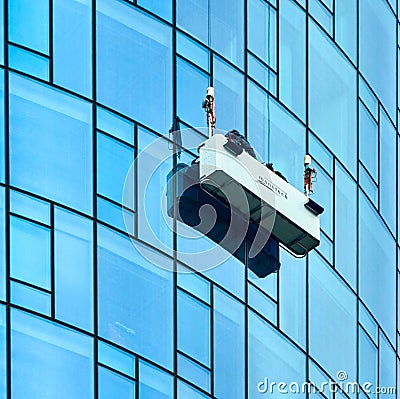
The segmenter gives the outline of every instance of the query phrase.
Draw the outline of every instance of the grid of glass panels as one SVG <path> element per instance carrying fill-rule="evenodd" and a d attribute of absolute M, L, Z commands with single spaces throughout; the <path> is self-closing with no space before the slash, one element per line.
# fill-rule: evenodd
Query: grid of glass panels
<path fill-rule="evenodd" d="M 291 383 L 338 381 L 342 370 L 350 381 L 372 384 L 371 392 L 362 389 L 358 397 L 374 399 L 376 387 L 391 389 L 400 384 L 399 214 L 400 177 L 399 88 L 400 25 L 396 0 L 16 0 L 0 0 L 0 296 L 0 398 L 192 398 L 262 398 L 267 381 Z M 172 145 L 168 131 L 177 115 L 183 128 L 205 126 L 205 118 L 200 106 L 208 84 L 216 88 L 218 129 L 242 131 L 265 161 L 271 162 L 302 191 L 302 157 L 309 151 L 318 170 L 315 199 L 326 208 L 321 220 L 321 246 L 306 258 L 298 260 L 281 250 L 281 272 L 261 280 L 234 258 L 205 273 L 176 274 L 152 265 L 130 242 L 121 213 L 123 184 L 132 164 L 146 146 L 161 137 L 168 151 Z M 163 259 L 166 268 L 197 269 L 179 253 L 191 244 L 164 224 L 159 210 L 167 173 L 177 159 L 168 158 L 157 171 L 148 196 L 143 196 L 146 158 L 134 166 L 133 201 L 126 210 L 132 221 L 131 239 Z M 141 201 L 154 210 L 149 221 L 168 250 L 162 250 L 144 228 Z M 183 149 L 196 147 L 204 138 L 201 133 L 183 137 Z M 210 241 L 199 239 L 195 249 L 208 248 Z M 196 154 L 186 151 L 181 159 L 189 163 Z M 334 398 L 328 391 L 318 394 L 300 395 Z M 344 390 L 334 397 L 356 397 Z M 275 396 L 286 396 L 276 388 Z M 391 390 L 385 397 L 397 397 Z"/>

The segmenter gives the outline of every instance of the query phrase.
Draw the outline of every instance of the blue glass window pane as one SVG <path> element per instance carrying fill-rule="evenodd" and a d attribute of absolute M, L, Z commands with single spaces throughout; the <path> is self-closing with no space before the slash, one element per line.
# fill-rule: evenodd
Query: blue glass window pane
<path fill-rule="evenodd" d="M 359 33 L 360 70 L 370 84 L 385 107 L 388 111 L 392 119 L 395 119 L 396 101 L 396 19 L 385 0 L 366 0 L 360 2 Z"/>
<path fill-rule="evenodd" d="M 396 174 L 397 170 L 396 159 L 396 130 L 387 116 L 381 107 L 380 112 L 380 169 L 380 211 L 392 232 L 395 234 L 396 228 L 396 202 L 394 199 L 396 196 Z"/>
<path fill-rule="evenodd" d="M 2 29 L 0 29 L 0 64 L 4 64 L 4 22 L 0 25 L 2 25 Z M 0 0 L 0 21 L 4 21 L 4 0 Z"/>
<path fill-rule="evenodd" d="M 42 288 L 50 289 L 50 231 L 49 229 L 16 217 L 11 217 L 10 223 L 11 225 L 11 276 L 15 278 L 35 285 Z"/>
<path fill-rule="evenodd" d="M 313 134 L 309 131 L 309 154 L 313 157 L 311 158 L 315 160 L 328 172 L 330 176 L 333 176 L 333 156 L 319 139 Z"/>
<path fill-rule="evenodd" d="M 50 225 L 50 204 L 41 200 L 19 192 L 11 189 L 10 194 L 10 211 L 48 225 Z"/>
<path fill-rule="evenodd" d="M 279 16 L 280 14 L 279 27 L 279 43 L 280 47 L 279 56 L 279 91 L 280 99 L 296 114 L 303 120 L 305 119 L 306 100 L 305 96 L 306 90 L 306 16 L 303 10 L 292 1 L 288 0 L 280 3 Z"/>
<path fill-rule="evenodd" d="M 174 388 L 173 379 L 172 375 L 170 375 L 152 365 L 146 363 L 140 360 L 139 367 L 139 374 L 140 378 L 139 389 L 139 395 L 140 399 L 174 399 Z"/>
<path fill-rule="evenodd" d="M 202 278 L 198 275 L 192 272 L 186 272 L 182 272 L 177 274 L 177 282 L 178 286 L 182 288 L 208 303 L 210 302 L 210 283 L 206 280 Z"/>
<path fill-rule="evenodd" d="M 98 238 L 99 247 L 98 252 L 99 267 L 98 288 L 99 318 L 99 334 L 107 339 L 142 355 L 168 368 L 172 368 L 173 348 L 173 326 L 172 273 L 154 265 L 144 258 L 141 253 L 144 247 L 137 243 L 135 249 L 129 239 L 99 225 Z M 173 269 L 166 257 L 164 261 L 165 268 Z"/>
<path fill-rule="evenodd" d="M 209 8 L 209 0 L 177 0 L 177 22 L 178 26 L 199 40 L 208 45 L 209 30 L 208 28 L 209 22 L 208 10 Z"/>
<path fill-rule="evenodd" d="M 10 293 L 11 301 L 13 304 L 50 316 L 51 308 L 51 294 L 38 290 L 16 282 L 11 281 Z"/>
<path fill-rule="evenodd" d="M 6 252 L 5 229 L 5 220 L 6 216 L 5 201 L 5 189 L 2 187 L 0 187 L 0 299 L 3 300 L 5 299 L 6 283 L 5 273 L 6 271 L 6 263 L 5 256 Z"/>
<path fill-rule="evenodd" d="M 127 376 L 135 377 L 135 358 L 134 356 L 108 344 L 100 341 L 98 343 L 98 362 L 110 367 L 127 375 Z"/>
<path fill-rule="evenodd" d="M 168 21 L 171 21 L 172 17 L 172 0 L 138 0 L 138 5 L 139 5 L 158 15 Z"/>
<path fill-rule="evenodd" d="M 328 236 L 332 239 L 333 231 L 333 181 L 331 177 L 321 168 L 314 164 L 317 170 L 317 181 L 314 185 L 314 190 L 313 199 L 324 207 L 324 217 L 320 219 L 321 227 Z"/>
<path fill-rule="evenodd" d="M 210 397 L 200 392 L 194 388 L 190 386 L 179 380 L 178 381 L 178 394 L 177 398 L 180 399 L 188 399 L 186 398 L 195 399 L 207 399 Z"/>
<path fill-rule="evenodd" d="M 247 137 L 253 147 L 260 155 L 258 158 L 262 161 L 269 162 L 269 155 L 271 143 L 270 142 L 270 133 L 271 117 L 270 102 L 268 94 L 263 90 L 250 81 L 248 87 L 247 114 L 248 112 L 247 125 Z"/>
<path fill-rule="evenodd" d="M 93 398 L 93 343 L 90 337 L 42 319 L 17 310 L 12 310 L 11 317 L 11 355 L 13 367 L 11 376 L 13 397 L 17 399 L 30 398 L 34 399 L 51 398 L 64 399 L 77 398 L 88 399 Z"/>
<path fill-rule="evenodd" d="M 392 341 L 393 343 L 395 339 L 396 326 L 395 324 L 396 316 L 396 248 L 395 243 L 380 218 L 367 200 L 364 195 L 360 194 L 359 239 L 359 285 L 360 295 L 367 307 L 372 313 Z"/>
<path fill-rule="evenodd" d="M 335 167 L 335 238 L 334 242 L 335 248 L 335 267 L 354 289 L 356 286 L 357 254 L 355 250 L 357 243 L 357 188 L 355 183 L 340 165 L 336 162 Z"/>
<path fill-rule="evenodd" d="M 214 82 L 216 106 L 218 110 L 217 114 L 218 118 L 217 125 L 218 129 L 229 131 L 233 129 L 239 130 L 243 135 L 244 125 L 244 79 L 243 75 L 217 57 L 214 57 Z"/>
<path fill-rule="evenodd" d="M 115 227 L 122 231 L 126 231 L 127 229 L 125 224 L 129 219 L 132 223 L 131 226 L 128 230 L 129 233 L 134 233 L 134 213 L 122 208 L 121 205 L 117 205 L 105 199 L 99 197 L 97 200 L 97 218 L 103 222 L 110 225 Z"/>
<path fill-rule="evenodd" d="M 4 70 L 0 68 L 0 182 L 5 182 L 5 144 L 4 140 L 5 138 L 4 131 Z M 1 51 L 0 57 L 3 55 Z M 0 45 L 0 52 L 1 50 L 1 43 Z M 0 12 L 0 18 L 1 16 L 1 10 Z M 1 7 L 1 1 L 0 4 Z"/>
<path fill-rule="evenodd" d="M 368 109 L 373 116 L 375 120 L 378 120 L 378 100 L 375 95 L 362 77 L 361 73 L 360 75 L 359 73 L 359 95 L 364 104 Z"/>
<path fill-rule="evenodd" d="M 299 122 L 274 99 L 270 97 L 270 108 L 271 122 L 269 126 L 269 130 L 271 138 L 270 147 L 269 161 L 273 162 L 274 168 L 282 173 L 286 177 L 290 184 L 302 191 L 303 183 L 302 174 L 297 172 L 303 167 L 303 159 L 305 152 L 305 146 L 306 130 L 303 125 Z M 286 156 L 290 152 L 290 157 Z M 284 147 L 285 151 L 281 151 Z"/>
<path fill-rule="evenodd" d="M 249 364 L 248 398 L 262 397 L 257 387 L 264 388 L 258 384 L 265 382 L 266 377 L 270 381 L 278 382 L 283 381 L 297 382 L 300 386 L 305 381 L 306 363 L 305 355 L 298 350 L 295 346 L 288 341 L 276 330 L 252 312 L 249 312 Z M 305 399 L 305 395 L 299 394 L 297 396 L 301 399 Z M 274 392 L 276 395 L 276 386 Z"/>
<path fill-rule="evenodd" d="M 241 262 L 231 255 L 227 260 L 217 267 L 207 270 L 204 274 L 212 280 L 221 286 L 225 288 L 234 295 L 241 299 L 244 299 L 246 266 Z"/>
<path fill-rule="evenodd" d="M 397 155 L 397 168 L 398 172 L 400 169 L 400 137 L 398 134 L 397 139 L 397 150 L 398 148 Z M 397 183 L 398 188 L 397 197 L 399 205 L 400 205 L 400 199 L 399 201 L 400 195 L 400 172 L 399 172 L 398 173 L 398 179 Z M 398 237 L 400 237 L 400 212 L 398 212 L 397 219 L 398 219 L 397 223 L 398 227 Z"/>
<path fill-rule="evenodd" d="M 378 181 L 378 127 L 377 123 L 372 116 L 361 102 L 359 102 L 359 141 L 360 159 L 363 163 L 366 168 L 375 180 Z"/>
<path fill-rule="evenodd" d="M 210 388 L 210 378 L 211 372 L 198 364 L 194 362 L 182 354 L 178 354 L 178 373 L 180 376 L 206 391 L 209 392 Z"/>
<path fill-rule="evenodd" d="M 259 83 L 266 89 L 274 95 L 276 95 L 277 83 L 277 76 L 275 72 L 274 72 L 256 58 L 250 53 L 248 53 L 248 74 Z"/>
<path fill-rule="evenodd" d="M 201 303 L 182 291 L 178 290 L 178 349 L 207 366 L 209 366 L 210 360 L 210 308 Z"/>
<path fill-rule="evenodd" d="M 103 134 L 99 133 L 97 135 L 97 192 L 102 195 L 118 203 L 122 203 L 123 189 L 127 175 L 133 163 L 134 157 L 134 153 L 133 149 Z"/>
<path fill-rule="evenodd" d="M 6 308 L 4 305 L 0 305 L 0 399 L 7 399 L 7 381 L 6 360 Z"/>
<path fill-rule="evenodd" d="M 166 206 L 166 188 L 167 176 L 172 168 L 171 148 L 170 143 L 164 140 L 144 129 L 138 128 L 138 135 L 139 156 L 138 163 L 138 207 L 137 211 L 138 219 L 138 230 L 139 238 L 159 249 L 164 252 L 172 254 L 172 239 L 171 218 L 167 217 Z"/>
<path fill-rule="evenodd" d="M 9 67 L 20 71 L 37 77 L 44 80 L 49 80 L 49 59 L 47 58 L 31 52 L 9 44 L 8 50 L 9 54 Z"/>
<path fill-rule="evenodd" d="M 243 305 L 215 287 L 214 292 L 214 383 L 215 395 L 220 398 L 224 398 L 241 399 L 245 397 L 245 334 L 244 325 L 245 313 Z"/>
<path fill-rule="evenodd" d="M 59 208 L 55 208 L 55 281 L 56 317 L 61 320 L 89 331 L 93 331 L 93 229 L 92 222 L 88 219 L 63 210 Z"/>
<path fill-rule="evenodd" d="M 296 259 L 285 251 L 281 250 L 280 255 L 281 268 L 279 274 L 279 316 L 280 328 L 300 345 L 304 347 L 306 342 L 306 267 L 304 259 Z"/>
<path fill-rule="evenodd" d="M 172 76 L 171 29 L 166 25 L 152 18 L 123 2 L 111 0 L 98 0 L 97 5 L 97 78 L 98 101 L 160 132 L 167 132 L 171 124 L 172 102 Z"/>
<path fill-rule="evenodd" d="M 335 40 L 351 59 L 355 62 L 357 47 L 357 0 L 335 0 L 335 13 L 334 17 L 335 29 Z"/>
<path fill-rule="evenodd" d="M 209 0 L 210 8 L 211 47 L 226 58 L 236 65 L 242 68 L 244 61 L 244 4 L 243 0 L 237 0 L 233 2 L 230 0 Z M 203 21 L 203 27 L 207 25 L 204 25 L 205 21 Z"/>
<path fill-rule="evenodd" d="M 209 79 L 208 75 L 183 60 L 178 58 L 177 63 L 177 92 L 178 114 L 181 119 L 194 127 L 198 127 L 205 126 L 205 115 L 204 110 L 200 107 L 205 96 L 206 89 L 209 85 Z"/>
<path fill-rule="evenodd" d="M 13 42 L 43 53 L 48 55 L 49 51 L 49 0 L 38 0 L 34 2 L 27 0 L 10 0 L 8 5 L 9 19 L 9 40 Z"/>
<path fill-rule="evenodd" d="M 316 399 L 321 399 L 325 397 L 325 396 L 329 399 L 333 399 L 333 394 L 326 385 L 322 385 L 324 383 L 329 382 L 329 378 L 327 374 L 309 358 L 309 381 L 313 382 L 316 386 L 321 388 L 321 391 L 324 386 L 326 387 L 323 391 L 324 396 L 316 394 L 310 394 L 309 397 Z M 337 398 L 337 393 L 335 398 Z"/>
<path fill-rule="evenodd" d="M 177 44 L 176 42 L 177 49 L 177 53 L 190 60 L 195 64 L 204 70 L 209 72 L 209 51 L 198 43 L 193 40 L 181 32 L 177 32 Z"/>
<path fill-rule="evenodd" d="M 260 155 L 262 160 L 273 163 L 275 169 L 280 171 L 288 180 L 291 184 L 302 191 L 303 189 L 303 183 L 302 174 L 297 171 L 303 168 L 303 159 L 305 151 L 305 128 L 277 102 L 271 98 L 263 91 L 250 82 L 248 86 L 248 137 L 252 145 Z M 290 157 L 285 156 L 286 151 L 290 153 Z M 286 148 L 285 152 L 281 149 Z"/>
<path fill-rule="evenodd" d="M 326 36 L 314 23 L 310 21 L 309 55 L 309 66 L 310 70 L 309 79 L 309 90 L 310 124 L 311 128 L 326 145 L 339 157 L 346 167 L 354 174 L 356 165 L 356 122 L 357 108 L 356 71 Z"/>
<path fill-rule="evenodd" d="M 91 6 L 91 0 L 55 0 L 53 4 L 53 43 L 54 82 L 59 85 L 63 86 L 80 94 L 90 97 L 92 88 L 92 63 Z"/>
<path fill-rule="evenodd" d="M 91 104 L 41 84 L 19 76 L 10 74 L 10 121 L 11 183 L 34 193 L 59 202 L 85 212 L 90 213 L 92 209 L 92 170 L 91 117 Z"/>
<path fill-rule="evenodd" d="M 97 121 L 97 128 L 116 137 L 125 142 L 129 144 L 134 145 L 134 124 L 118 115 L 98 106 L 96 111 Z"/>
<path fill-rule="evenodd" d="M 396 387 L 396 354 L 383 334 L 380 331 L 379 342 L 380 351 L 379 356 L 379 386 L 387 388 L 392 388 L 392 389 Z M 395 390 L 390 393 L 387 390 L 386 393 L 379 395 L 380 397 L 384 396 L 390 399 L 395 399 L 396 397 Z"/>
<path fill-rule="evenodd" d="M 112 398 L 125 399 L 135 399 L 135 382 L 131 380 L 109 370 L 99 366 L 99 399 L 108 399 Z"/>
<path fill-rule="evenodd" d="M 359 301 L 359 322 L 364 328 L 375 344 L 378 345 L 378 326 L 370 314 L 361 301 Z"/>
<path fill-rule="evenodd" d="M 249 0 L 248 5 L 248 49 L 259 57 L 273 69 L 276 70 L 276 29 L 276 10 L 262 0 Z"/>
<path fill-rule="evenodd" d="M 359 183 L 362 188 L 366 194 L 373 203 L 376 208 L 378 208 L 378 187 L 376 183 L 368 173 L 365 167 L 360 163 L 359 166 Z"/>
<path fill-rule="evenodd" d="M 271 297 L 276 300 L 277 300 L 277 274 L 272 274 L 268 276 L 268 278 L 261 279 L 254 273 L 249 269 L 248 270 L 248 280 L 258 287 L 264 292 L 265 292 Z"/>
<path fill-rule="evenodd" d="M 340 370 L 344 370 L 348 373 L 349 381 L 356 381 L 356 325 L 357 321 L 356 310 L 356 299 L 354 295 L 336 275 L 334 271 L 313 251 L 310 255 L 309 305 L 310 353 L 330 375 L 335 375 Z M 327 342 L 335 342 L 335 345 L 327 345 Z"/>
<path fill-rule="evenodd" d="M 269 298 L 256 288 L 250 284 L 248 286 L 248 300 L 249 306 L 262 315 L 272 323 L 276 325 L 277 319 L 277 305 Z"/>
<path fill-rule="evenodd" d="M 378 349 L 374 343 L 370 339 L 363 329 L 359 327 L 359 380 L 361 384 L 368 382 L 372 383 L 371 391 L 375 391 L 375 390 L 378 385 Z M 372 395 L 372 398 L 376 398 L 376 395 Z"/>
<path fill-rule="evenodd" d="M 333 16 L 331 12 L 323 6 L 320 0 L 309 0 L 309 4 L 308 6 L 310 14 L 313 16 L 326 31 L 328 34 L 332 36 L 333 24 Z"/>
<path fill-rule="evenodd" d="M 320 240 L 320 244 L 318 248 L 318 250 L 331 265 L 333 265 L 333 246 L 332 242 L 327 236 L 324 232 L 325 231 L 321 230 Z"/>

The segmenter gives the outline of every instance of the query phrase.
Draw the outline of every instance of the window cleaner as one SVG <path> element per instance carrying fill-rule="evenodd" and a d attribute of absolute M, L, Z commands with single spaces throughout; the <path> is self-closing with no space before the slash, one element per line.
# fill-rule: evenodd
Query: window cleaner
<path fill-rule="evenodd" d="M 311 193 L 313 193 L 313 182 L 316 181 L 316 177 L 317 173 L 316 169 L 310 167 L 311 161 L 311 156 L 307 153 L 304 158 L 304 193 L 308 198 Z"/>

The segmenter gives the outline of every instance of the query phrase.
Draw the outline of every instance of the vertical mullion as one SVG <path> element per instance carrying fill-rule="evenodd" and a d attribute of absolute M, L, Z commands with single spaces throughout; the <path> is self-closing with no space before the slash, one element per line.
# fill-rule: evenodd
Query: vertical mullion
<path fill-rule="evenodd" d="M 139 371 L 140 365 L 139 359 L 136 355 L 134 362 L 135 362 L 135 380 L 136 378 L 135 387 L 135 399 L 139 399 L 140 391 L 139 387 L 140 387 L 139 383 L 140 373 L 140 369 Z"/>
<path fill-rule="evenodd" d="M 332 169 L 332 213 L 333 217 L 332 224 L 332 257 L 331 262 L 334 268 L 336 269 L 336 264 L 335 257 L 336 253 L 335 249 L 336 229 L 336 166 L 335 159 L 336 158 L 332 157 L 332 165 L 331 163 Z"/>
<path fill-rule="evenodd" d="M 134 212 L 135 210 L 134 219 L 134 230 L 133 232 L 134 236 L 138 237 L 138 190 L 138 168 L 139 166 L 137 161 L 139 152 L 138 147 L 138 125 L 134 123 L 134 164 L 133 162 L 134 168 L 134 172 L 133 170 L 134 176 Z"/>
<path fill-rule="evenodd" d="M 356 314 L 357 318 L 356 339 L 356 377 L 358 382 L 360 374 L 358 365 L 360 356 L 359 354 L 359 350 L 360 330 L 358 326 L 359 318 L 359 272 L 359 207 L 360 200 L 359 179 L 359 159 L 360 155 L 359 146 L 359 105 L 360 87 L 359 64 L 359 38 L 358 40 L 359 32 L 359 1 L 357 1 L 356 21 L 357 31 L 357 43 L 356 47 L 357 55 L 356 63 L 357 69 L 357 80 L 356 84 L 357 92 L 357 106 L 356 115 L 357 127 L 356 136 L 357 148 L 356 146 L 357 162 L 356 174 L 357 180 L 356 205 L 356 275 L 356 281 L 357 303 Z"/>
<path fill-rule="evenodd" d="M 377 201 L 377 208 L 380 215 L 381 215 L 381 181 L 380 160 L 381 138 L 381 112 L 385 112 L 381 110 L 382 107 L 379 101 L 378 103 L 378 123 L 377 154 L 377 167 L 378 171 L 377 182 L 377 196 L 378 194 Z"/>
<path fill-rule="evenodd" d="M 397 199 L 396 204 L 396 223 L 395 221 L 396 230 L 394 233 L 397 243 L 399 238 L 398 234 L 399 224 L 398 226 L 399 201 L 398 196 L 399 186 L 398 182 L 399 178 L 399 172 L 397 167 L 398 163 L 398 156 L 399 148 L 398 144 L 399 140 L 398 141 L 399 115 L 398 109 L 399 107 L 399 101 L 398 103 L 399 94 L 398 90 L 399 86 L 399 75 L 397 72 L 396 77 L 396 132 L 395 136 L 396 142 L 396 162 L 395 166 L 396 170 L 396 193 L 395 195 Z M 399 320 L 398 316 L 399 312 L 398 306 L 399 302 L 399 279 L 398 275 L 399 259 L 399 252 L 396 244 L 396 329 L 395 327 L 396 335 L 395 343 L 396 353 L 396 363 L 395 367 L 396 373 L 396 392 L 399 392 L 399 379 L 398 377 L 399 373 L 398 364 L 399 362 L 397 356 L 399 350 L 398 329 Z M 399 29 L 397 17 L 398 15 L 398 1 L 396 1 L 396 44 L 397 42 L 396 51 L 396 70 L 399 71 L 399 52 L 398 48 L 399 40 Z"/>
<path fill-rule="evenodd" d="M 336 18 L 335 14 L 336 12 L 336 3 L 335 5 L 336 0 L 332 0 L 332 37 L 334 42 L 336 39 L 336 30 L 335 26 Z"/>
<path fill-rule="evenodd" d="M 245 71 L 244 80 L 244 109 L 244 135 L 247 139 L 248 121 L 247 123 L 248 117 L 247 107 L 248 97 L 248 54 L 247 50 L 248 44 L 248 22 L 247 24 L 248 16 L 248 1 L 244 0 L 244 57 L 244 73 Z"/>
<path fill-rule="evenodd" d="M 279 69 L 280 64 L 279 59 L 280 61 L 280 48 L 279 44 L 280 28 L 280 0 L 277 0 L 276 17 L 276 96 L 279 100 L 280 96 L 280 89 L 279 91 L 280 86 L 279 82 L 280 74 L 279 72 L 280 68 Z M 268 91 L 270 91 L 270 88 L 268 88 Z"/>
<path fill-rule="evenodd" d="M 177 204 L 176 199 L 177 187 L 176 174 L 173 174 L 173 191 L 174 195 L 173 210 L 173 317 L 173 324 L 174 328 L 173 335 L 173 361 L 174 383 L 173 388 L 175 397 L 177 397 L 178 389 L 178 338 L 178 309 L 177 272 L 178 274 L 177 257 L 178 242 L 177 231 Z M 172 126 L 174 126 L 174 122 L 177 115 L 177 30 L 176 26 L 177 20 L 177 15 L 176 11 L 177 5 L 177 0 L 172 0 L 173 11 L 172 18 L 173 27 L 172 48 L 173 67 L 172 74 L 173 101 L 172 108 L 173 113 L 172 118 Z M 176 170 L 177 163 L 176 146 L 176 136 L 173 132 L 173 170 Z"/>
<path fill-rule="evenodd" d="M 248 260 L 245 255 L 244 270 L 244 287 L 245 291 L 244 296 L 245 303 L 244 314 L 244 360 L 244 367 L 245 372 L 244 375 L 244 399 L 248 399 L 249 397 L 248 393 L 249 389 L 248 378 L 249 378 L 248 365 L 249 358 L 248 353 L 248 286 L 248 266 L 247 268 Z M 248 103 L 248 22 L 248 0 L 244 0 L 244 11 L 245 15 L 244 22 L 245 27 L 244 31 L 245 39 L 244 37 L 245 49 L 245 57 L 244 61 L 245 69 L 245 80 L 244 117 L 245 136 L 247 139 L 248 119 L 247 105 Z M 247 243 L 245 240 L 245 253 L 247 253 Z"/>
<path fill-rule="evenodd" d="M 306 49 L 305 47 L 306 55 L 305 59 L 306 63 L 306 105 L 306 141 L 305 146 L 307 155 L 309 152 L 309 113 L 310 115 L 309 108 L 309 13 L 309 0 L 306 0 L 306 22 L 305 31 L 306 39 L 305 37 Z M 306 261 L 306 273 L 305 277 L 306 281 L 306 321 L 305 319 L 306 327 L 306 370 L 306 380 L 309 381 L 310 379 L 310 366 L 309 368 L 310 358 L 309 352 L 310 346 L 309 316 L 310 303 L 309 302 L 310 298 L 309 289 L 310 280 L 309 275 L 310 271 L 309 262 L 309 257 L 307 254 Z M 307 393 L 307 399 L 311 396 L 308 391 Z"/>
<path fill-rule="evenodd" d="M 53 0 L 49 0 L 49 58 L 49 77 L 50 83 L 54 83 L 54 40 L 53 42 L 54 33 L 53 35 L 54 30 L 54 26 L 53 5 Z"/>
<path fill-rule="evenodd" d="M 97 160 L 97 104 L 97 92 L 96 49 L 96 0 L 92 0 L 91 4 L 92 10 L 91 9 L 92 29 L 91 35 L 92 41 L 92 97 L 93 99 L 92 108 L 92 181 L 93 192 L 92 194 L 93 220 L 93 247 L 92 249 L 93 263 L 93 322 L 94 340 L 93 344 L 94 348 L 94 357 L 93 361 L 94 365 L 94 372 L 93 376 L 94 386 L 94 399 L 98 399 L 99 395 L 98 353 L 98 267 L 97 244 Z"/>
<path fill-rule="evenodd" d="M 6 185 L 5 196 L 5 224 L 6 246 L 6 299 L 7 303 L 6 312 L 6 370 L 7 392 L 7 398 L 11 399 L 11 385 L 12 381 L 11 376 L 11 360 L 12 356 L 11 351 L 11 319 L 10 296 L 10 276 L 11 272 L 10 257 L 10 247 L 11 243 L 10 236 L 10 188 L 10 169 L 9 118 L 9 75 L 8 66 L 9 62 L 8 39 L 9 32 L 8 23 L 8 0 L 4 0 L 4 42 L 6 43 L 4 47 L 4 56 L 5 64 L 7 67 L 4 74 L 4 120 L 5 166 L 5 181 Z"/>
<path fill-rule="evenodd" d="M 308 4 L 308 0 L 306 0 L 306 20 L 305 33 L 306 39 L 305 37 L 306 49 L 305 47 L 306 55 L 305 59 L 306 61 L 306 74 L 305 78 L 306 90 L 306 115 L 305 113 L 306 121 L 306 152 L 308 155 L 309 151 L 309 112 L 309 57 L 309 25 Z"/>
<path fill-rule="evenodd" d="M 208 332 L 210 335 L 210 350 L 211 354 L 210 358 L 211 378 L 211 388 L 210 392 L 213 397 L 214 397 L 215 389 L 215 355 L 214 351 L 215 347 L 214 342 L 214 330 L 215 332 L 214 325 L 214 289 L 213 284 L 210 284 L 210 319 L 210 331 Z"/>
<path fill-rule="evenodd" d="M 54 203 L 51 203 L 50 206 L 50 257 L 51 279 L 51 316 L 54 320 L 56 316 L 56 301 L 55 294 L 56 296 L 55 277 L 56 279 L 55 272 L 55 224 L 54 207 Z"/>

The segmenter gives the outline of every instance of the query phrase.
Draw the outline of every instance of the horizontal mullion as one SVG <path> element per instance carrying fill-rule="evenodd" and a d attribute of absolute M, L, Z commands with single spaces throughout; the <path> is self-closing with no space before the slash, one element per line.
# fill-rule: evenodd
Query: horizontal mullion
<path fill-rule="evenodd" d="M 52 291 L 35 285 L 31 283 L 25 281 L 12 277 L 10 277 L 10 281 L 12 281 L 28 287 L 47 294 L 51 295 L 52 293 Z"/>
<path fill-rule="evenodd" d="M 51 59 L 50 55 L 48 55 L 39 51 L 35 50 L 25 46 L 11 41 L 7 41 L 7 45 L 8 44 L 21 49 L 32 53 L 36 55 L 40 56 L 49 60 Z"/>

